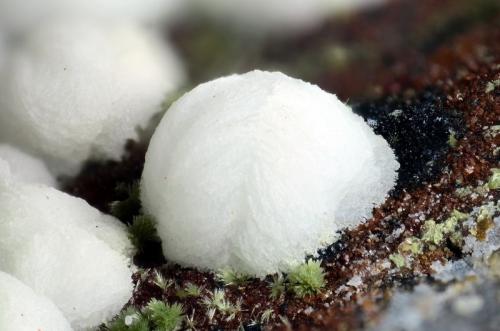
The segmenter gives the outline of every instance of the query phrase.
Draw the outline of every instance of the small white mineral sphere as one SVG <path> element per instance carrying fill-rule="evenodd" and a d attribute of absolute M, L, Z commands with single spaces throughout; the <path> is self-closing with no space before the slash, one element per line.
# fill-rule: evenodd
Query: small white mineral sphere
<path fill-rule="evenodd" d="M 146 157 L 141 190 L 144 209 L 156 218 L 166 258 L 184 265 L 213 269 L 227 266 L 239 271 L 261 276 L 281 270 L 285 271 L 303 261 L 307 254 L 313 254 L 323 245 L 333 241 L 332 236 L 341 228 L 357 225 L 370 214 L 373 206 L 384 201 L 387 192 L 393 187 L 399 166 L 391 149 L 383 138 L 374 134 L 370 127 L 334 96 L 311 84 L 277 73 L 254 71 L 249 73 L 222 78 L 203 84 L 186 94 L 171 106 L 153 135 Z"/>
<path fill-rule="evenodd" d="M 30 155 L 10 145 L 0 143 L 0 158 L 6 162 L 13 173 L 12 174 L 16 179 L 27 183 L 42 184 L 53 187 L 57 187 L 56 181 L 52 174 L 48 170 L 45 164 L 41 160 Z"/>
<path fill-rule="evenodd" d="M 343 13 L 382 2 L 386 0 L 213 0 L 209 1 L 203 0 L 192 0 L 195 6 L 201 14 L 206 14 L 218 21 L 222 21 L 239 27 L 246 32 L 263 33 L 275 33 L 286 34 L 303 31 L 314 27 L 318 25 L 325 19 L 330 16 Z"/>
<path fill-rule="evenodd" d="M 154 114 L 159 112 L 162 101 L 182 84 L 184 77 L 183 69 L 180 62 L 172 50 L 164 45 L 160 37 L 149 31 L 131 23 L 100 23 L 79 20 L 48 23 L 31 31 L 23 41 L 9 53 L 4 74 L 0 82 L 0 141 L 10 142 L 33 154 L 39 154 L 45 158 L 51 171 L 70 174 L 76 172 L 82 161 L 92 157 L 120 158 L 126 139 L 137 137 L 137 128 L 146 126 Z"/>
<path fill-rule="evenodd" d="M 0 162 L 0 270 L 10 273 L 32 288 L 35 292 L 52 300 L 58 306 L 75 330 L 86 330 L 107 321 L 120 311 L 132 294 L 130 259 L 126 254 L 130 251 L 130 245 L 124 228 L 116 219 L 102 214 L 83 201 L 49 187 L 21 183 L 12 178 L 5 163 Z"/>
<path fill-rule="evenodd" d="M 6 273 L 0 271 L 0 330 L 5 331 L 72 331 L 70 325 L 56 306 L 52 302 L 45 298 L 38 295 L 30 288 L 17 279 Z"/>

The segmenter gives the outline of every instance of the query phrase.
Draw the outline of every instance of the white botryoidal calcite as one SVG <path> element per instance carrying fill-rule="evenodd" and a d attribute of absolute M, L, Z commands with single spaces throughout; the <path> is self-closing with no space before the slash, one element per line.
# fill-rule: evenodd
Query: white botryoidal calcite
<path fill-rule="evenodd" d="M 6 69 L 0 82 L 0 139 L 18 146 L 33 154 L 38 154 L 46 159 L 50 169 L 60 173 L 76 172 L 81 162 L 90 157 L 120 158 L 126 139 L 137 137 L 137 127 L 146 126 L 154 114 L 160 111 L 162 101 L 182 84 L 184 77 L 183 69 L 173 50 L 165 46 L 160 37 L 148 30 L 130 23 L 100 23 L 76 20 L 48 23 L 31 31 L 22 42 L 8 53 Z"/>
<path fill-rule="evenodd" d="M 10 145 L 0 143 L 0 159 L 5 161 L 9 166 L 15 179 L 27 183 L 42 184 L 53 187 L 56 187 L 56 180 L 48 170 L 45 164 L 40 160 Z"/>
<path fill-rule="evenodd" d="M 219 21 L 223 21 L 238 26 L 246 32 L 263 33 L 269 32 L 274 33 L 285 33 L 295 32 L 308 29 L 319 25 L 323 20 L 332 15 L 344 13 L 383 2 L 384 0 L 213 0 L 209 1 L 203 0 L 192 0 L 195 6 L 201 14 L 209 15 Z"/>
<path fill-rule="evenodd" d="M 26 184 L 16 181 L 10 174 L 5 162 L 0 162 L 0 270 L 10 273 L 30 287 L 37 293 L 52 300 L 76 330 L 85 330 L 99 325 L 114 316 L 130 298 L 132 291 L 130 259 L 126 254 L 131 250 L 125 229 L 116 219 L 102 214 L 82 200 L 45 186 Z"/>
<path fill-rule="evenodd" d="M 370 127 L 334 96 L 311 84 L 276 73 L 254 71 L 249 73 L 221 78 L 201 85 L 185 95 L 171 106 L 153 135 L 146 157 L 141 187 L 143 204 L 146 211 L 156 217 L 165 255 L 168 259 L 186 265 L 212 269 L 229 266 L 236 270 L 260 276 L 281 270 L 285 271 L 302 261 L 307 254 L 313 254 L 324 244 L 333 241 L 332 235 L 341 228 L 355 226 L 370 214 L 373 206 L 383 201 L 387 193 L 394 185 L 398 164 L 390 147 L 384 139 L 374 134 Z"/>
<path fill-rule="evenodd" d="M 77 18 L 79 17 L 92 18 L 104 20 L 121 19 L 147 23 L 172 19 L 183 7 L 185 0 L 70 0 L 25 0 L 21 1 L 15 0 L 0 0 L 0 27 L 8 31 L 16 32 L 31 28 L 42 22 L 52 20 L 61 17 Z"/>
<path fill-rule="evenodd" d="M 0 271 L 0 330 L 5 331 L 72 331 L 70 325 L 56 306 L 50 300 L 38 295 L 30 288 L 17 279 L 6 273 Z"/>

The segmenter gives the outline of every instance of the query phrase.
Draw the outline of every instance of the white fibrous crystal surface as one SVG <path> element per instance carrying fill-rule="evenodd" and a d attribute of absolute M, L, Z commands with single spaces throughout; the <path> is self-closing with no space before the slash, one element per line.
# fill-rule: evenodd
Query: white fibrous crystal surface
<path fill-rule="evenodd" d="M 391 149 L 383 138 L 374 134 L 370 127 L 335 96 L 311 84 L 276 73 L 254 71 L 249 73 L 222 78 L 200 85 L 173 104 L 154 133 L 147 153 L 141 188 L 143 204 L 146 211 L 156 217 L 165 255 L 171 260 L 185 265 L 213 269 L 229 266 L 235 270 L 261 276 L 281 270 L 285 271 L 303 261 L 306 254 L 314 254 L 320 247 L 333 241 L 333 235 L 340 229 L 357 225 L 370 215 L 374 205 L 381 203 L 394 184 L 399 166 Z"/>
<path fill-rule="evenodd" d="M 0 271 L 0 330 L 5 331 L 72 331 L 70 325 L 56 306 L 52 302 L 45 298 L 38 295 L 30 288 L 17 279 L 6 273 Z"/>
<path fill-rule="evenodd" d="M 130 260 L 125 254 L 130 251 L 130 244 L 127 238 L 125 229 L 113 218 L 102 214 L 83 201 L 51 188 L 40 185 L 22 184 L 11 177 L 5 164 L 0 164 L 0 252 L 0 269 L 13 275 L 22 281 L 40 295 L 46 296 L 56 304 L 77 331 L 97 326 L 113 317 L 130 298 L 132 291 Z"/>
<path fill-rule="evenodd" d="M 334 15 L 338 15 L 361 8 L 374 5 L 382 2 L 386 0 L 273 0 L 192 0 L 200 12 L 207 14 L 219 21 L 225 21 L 231 24 L 238 26 L 247 32 L 262 33 L 277 33 L 284 34 L 292 32 L 297 32 L 314 27 L 320 24 L 328 17 Z"/>
<path fill-rule="evenodd" d="M 76 172 L 82 161 L 92 157 L 119 158 L 123 152 L 125 141 L 129 138 L 138 138 L 137 127 L 147 127 L 152 116 L 161 110 L 161 103 L 182 84 L 184 77 L 182 66 L 175 54 L 160 37 L 148 30 L 130 23 L 109 23 L 75 20 L 48 23 L 31 31 L 18 46 L 10 50 L 0 87 L 0 141 L 9 142 L 31 153 L 43 156 L 48 163 L 49 169 L 68 174 Z"/>
<path fill-rule="evenodd" d="M 0 143 L 0 158 L 8 164 L 17 180 L 29 183 L 42 184 L 54 187 L 56 186 L 56 180 L 48 170 L 45 164 L 41 160 L 30 155 L 10 145 Z"/>
<path fill-rule="evenodd" d="M 0 28 L 12 32 L 21 32 L 44 22 L 56 19 L 61 17 L 76 18 L 83 17 L 104 20 L 122 19 L 127 20 L 131 20 L 144 23 L 153 23 L 159 21 L 171 20 L 184 6 L 186 0 L 70 0 L 46 0 L 42 1 L 38 0 L 25 0 L 21 1 L 13 0 L 0 0 Z"/>

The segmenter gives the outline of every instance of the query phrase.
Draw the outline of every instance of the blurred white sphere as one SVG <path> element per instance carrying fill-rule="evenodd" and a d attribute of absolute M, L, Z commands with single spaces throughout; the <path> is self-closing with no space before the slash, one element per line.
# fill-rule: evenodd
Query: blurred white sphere
<path fill-rule="evenodd" d="M 181 11 L 185 4 L 186 0 L 21 0 L 0 0 L 0 30 L 5 30 L 11 32 L 21 32 L 44 22 L 66 17 L 73 18 L 87 18 L 105 20 L 113 20 L 117 19 L 130 20 L 145 23 L 152 23 L 165 20 L 166 21 L 172 19 Z"/>
<path fill-rule="evenodd" d="M 52 187 L 56 187 L 57 185 L 56 181 L 52 174 L 48 170 L 45 164 L 41 160 L 30 155 L 10 145 L 0 143 L 0 159 L 6 162 L 17 180 L 27 183 L 42 184 Z"/>
<path fill-rule="evenodd" d="M 7 331 L 35 331 L 39 330 L 56 331 L 70 331 L 72 330 L 68 322 L 56 306 L 52 302 L 45 298 L 38 295 L 30 288 L 17 279 L 6 273 L 0 271 L 0 330 Z"/>
<path fill-rule="evenodd" d="M 0 159 L 0 269 L 14 276 L 30 287 L 37 293 L 46 297 L 53 301 L 76 330 L 87 330 L 107 321 L 117 314 L 131 297 L 133 288 L 129 254 L 131 247 L 125 227 L 114 218 L 104 215 L 87 204 L 84 200 L 72 197 L 55 189 L 39 185 L 24 184 L 15 180 L 9 173 L 8 166 Z"/>
<path fill-rule="evenodd" d="M 336 232 L 342 228 L 356 226 L 369 216 L 374 205 L 383 202 L 388 191 L 393 187 L 399 165 L 390 147 L 382 137 L 375 135 L 370 127 L 334 96 L 311 84 L 276 73 L 254 71 L 246 74 L 226 77 L 202 84 L 176 101 L 167 112 L 153 135 L 146 157 L 141 190 L 145 211 L 156 217 L 165 255 L 169 260 L 193 267 L 216 269 L 228 266 L 238 271 L 259 276 L 286 270 L 302 262 L 307 254 L 313 254 L 324 245 L 331 243 Z"/>
<path fill-rule="evenodd" d="M 184 68 L 174 52 L 158 35 L 131 23 L 109 23 L 89 21 L 58 21 L 41 26 L 31 31 L 18 46 L 9 51 L 5 70 L 0 83 L 0 141 L 10 142 L 33 154 L 43 156 L 49 164 L 49 168 L 57 173 L 71 173 L 77 170 L 81 162 L 91 157 L 120 158 L 126 139 L 137 137 L 136 128 L 146 126 L 153 115 L 160 111 L 161 102 L 184 82 Z"/>
<path fill-rule="evenodd" d="M 386 0 L 191 0 L 200 14 L 209 16 L 220 22 L 221 21 L 240 27 L 240 29 L 246 32 L 261 33 L 270 33 L 287 34 L 309 29 L 318 25 L 327 17 L 344 13 L 368 6 L 371 6 Z"/>

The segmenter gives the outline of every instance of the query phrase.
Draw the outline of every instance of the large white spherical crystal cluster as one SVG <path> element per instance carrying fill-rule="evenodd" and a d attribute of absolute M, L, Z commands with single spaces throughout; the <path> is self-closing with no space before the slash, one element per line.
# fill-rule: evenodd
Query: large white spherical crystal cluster
<path fill-rule="evenodd" d="M 0 159 L 6 162 L 11 170 L 13 176 L 15 176 L 17 180 L 29 183 L 43 184 L 48 186 L 55 187 L 56 185 L 56 180 L 48 170 L 45 164 L 40 160 L 10 145 L 0 143 Z"/>
<path fill-rule="evenodd" d="M 70 0 L 25 0 L 21 1 L 15 0 L 0 0 L 0 28 L 12 31 L 22 31 L 33 27 L 43 22 L 63 17 L 75 18 L 82 17 L 94 18 L 103 20 L 124 19 L 147 23 L 171 19 L 182 7 L 184 0 Z"/>
<path fill-rule="evenodd" d="M 332 236 L 340 229 L 357 225 L 370 215 L 373 206 L 382 202 L 394 184 L 399 166 L 391 149 L 383 138 L 376 135 L 364 121 L 334 96 L 311 84 L 276 73 L 254 71 L 249 73 L 217 79 L 199 86 L 175 102 L 167 112 L 154 134 L 147 153 L 141 188 L 143 203 L 146 211 L 156 217 L 165 255 L 171 260 L 186 265 L 212 269 L 227 267 L 258 276 L 286 270 L 303 261 L 307 254 L 313 254 L 322 246 L 333 241 Z"/>
<path fill-rule="evenodd" d="M 72 331 L 70 325 L 56 306 L 52 302 L 45 298 L 36 294 L 33 290 L 15 278 L 5 273 L 0 272 L 0 330 L 7 331 Z"/>
<path fill-rule="evenodd" d="M 125 141 L 129 138 L 137 138 L 137 128 L 148 124 L 153 114 L 159 112 L 162 101 L 182 84 L 184 76 L 179 60 L 174 53 L 156 34 L 133 23 L 109 23 L 77 20 L 72 22 L 62 21 L 45 24 L 29 32 L 19 46 L 9 52 L 4 76 L 0 83 L 0 139 L 21 147 L 31 153 L 38 153 L 48 161 L 51 168 L 60 173 L 70 173 L 75 171 L 83 161 L 91 157 L 120 158 Z"/>
<path fill-rule="evenodd" d="M 102 214 L 82 200 L 45 186 L 21 183 L 12 176 L 6 163 L 0 160 L 0 269 L 14 276 L 30 287 L 38 294 L 46 297 L 54 302 L 76 330 L 85 330 L 99 325 L 114 316 L 130 298 L 132 291 L 130 260 L 129 255 L 131 248 L 124 226 L 115 219 Z"/>
<path fill-rule="evenodd" d="M 248 31 L 260 33 L 270 32 L 273 33 L 285 33 L 296 32 L 314 27 L 321 23 L 324 19 L 332 15 L 344 13 L 362 7 L 371 6 L 386 0 L 213 0 L 209 1 L 203 0 L 192 0 L 200 12 L 207 14 L 216 19 L 221 20 L 240 27 Z"/>

